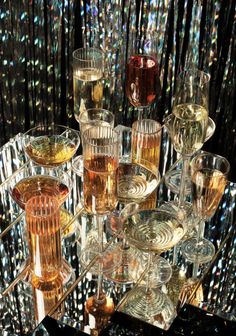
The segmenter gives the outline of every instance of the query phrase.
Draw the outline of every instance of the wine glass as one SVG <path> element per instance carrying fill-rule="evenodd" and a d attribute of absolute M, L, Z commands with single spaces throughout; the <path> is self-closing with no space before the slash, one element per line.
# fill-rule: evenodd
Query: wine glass
<path fill-rule="evenodd" d="M 110 111 L 105 109 L 99 108 L 91 108 L 89 109 L 81 112 L 78 118 L 79 126 L 80 124 L 80 129 L 82 145 L 83 145 L 83 135 L 84 131 L 90 127 L 95 126 L 109 126 L 114 127 L 114 114 Z M 73 161 L 73 168 L 76 173 L 80 176 L 83 174 L 83 155 L 78 155 Z"/>
<path fill-rule="evenodd" d="M 90 108 L 102 108 L 103 94 L 103 87 L 104 65 L 104 52 L 97 48 L 79 48 L 73 52 L 73 83 L 74 105 L 74 114 L 75 118 L 79 123 L 79 115 L 84 111 Z"/>
<path fill-rule="evenodd" d="M 186 229 L 183 221 L 180 221 L 178 216 L 169 212 L 157 208 L 155 209 L 142 210 L 127 218 L 124 224 L 124 230 L 129 242 L 143 251 L 148 253 L 148 258 L 145 276 L 146 287 L 139 287 L 139 296 L 135 295 L 129 298 L 129 303 L 133 310 L 132 312 L 129 310 L 132 315 L 147 320 L 147 312 L 149 312 L 149 319 L 160 313 L 160 303 L 162 300 L 162 296 L 159 287 L 170 280 L 172 272 L 171 267 L 167 260 L 159 256 L 159 254 L 171 248 L 179 242 L 185 233 Z M 134 300 L 131 305 L 130 302 L 131 300 Z"/>
<path fill-rule="evenodd" d="M 203 146 L 206 136 L 208 124 L 208 87 L 210 78 L 209 74 L 203 72 L 197 69 L 186 69 L 178 76 L 176 93 L 174 99 L 173 108 L 169 123 L 167 127 L 175 150 L 182 155 L 183 161 L 179 195 L 179 205 L 184 207 L 185 197 L 185 182 L 189 167 L 190 157 Z"/>
<path fill-rule="evenodd" d="M 25 151 L 27 155 L 35 164 L 51 168 L 55 167 L 59 167 L 63 164 L 70 160 L 76 152 L 78 148 L 80 143 L 80 139 L 79 134 L 77 131 L 61 125 L 51 124 L 53 125 L 39 125 L 27 131 L 23 136 L 23 146 Z"/>
<path fill-rule="evenodd" d="M 159 76 L 159 68 L 157 58 L 157 37 L 155 33 L 150 33 L 147 37 L 135 38 L 132 34 L 130 43 L 128 47 L 128 60 L 126 66 L 126 85 L 125 83 L 126 94 L 130 103 L 138 109 L 138 119 L 142 119 L 144 109 L 148 109 L 151 105 L 157 98 L 160 93 L 161 89 L 160 81 Z"/>
<path fill-rule="evenodd" d="M 198 232 L 197 238 L 191 238 L 182 243 L 182 252 L 186 259 L 192 262 L 205 263 L 211 260 L 214 255 L 215 251 L 214 245 L 208 240 L 204 238 L 205 221 L 210 219 L 214 214 L 219 204 L 227 182 L 227 178 L 230 168 L 230 163 L 223 157 L 215 154 L 204 152 L 199 154 L 192 160 L 191 165 L 192 196 L 193 206 L 193 211 L 199 219 Z"/>

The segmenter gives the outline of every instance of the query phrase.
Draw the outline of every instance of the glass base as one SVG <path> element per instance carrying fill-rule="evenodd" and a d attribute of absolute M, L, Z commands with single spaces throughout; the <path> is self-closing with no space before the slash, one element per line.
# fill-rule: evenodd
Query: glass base
<path fill-rule="evenodd" d="M 64 259 L 62 261 L 62 266 L 61 268 L 54 277 L 46 279 L 35 275 L 33 271 L 28 267 L 29 265 L 29 261 L 27 261 L 24 267 L 28 269 L 27 270 L 24 275 L 22 281 L 32 285 L 33 287 L 43 291 L 45 290 L 49 290 L 50 288 L 55 286 L 55 283 L 60 283 L 63 285 L 74 282 L 75 278 L 75 275 L 73 270 L 70 264 Z"/>
<path fill-rule="evenodd" d="M 146 265 L 147 259 L 144 253 L 143 254 L 140 250 L 133 248 L 135 247 L 128 246 L 130 247 L 121 248 L 121 263 L 119 267 L 112 272 L 110 273 L 106 273 L 106 277 L 107 279 L 119 284 L 127 284 L 125 285 L 131 284 L 137 281 L 144 270 Z"/>
<path fill-rule="evenodd" d="M 169 173 L 167 172 L 164 179 L 165 179 L 165 184 L 169 190 L 175 194 L 179 194 L 180 189 L 181 175 L 181 169 L 177 168 L 177 169 L 170 171 Z M 189 176 L 187 176 L 185 180 L 185 194 L 186 196 L 191 194 L 191 177 Z"/>
<path fill-rule="evenodd" d="M 163 329 L 168 329 L 176 315 L 176 311 L 173 304 L 167 295 L 156 288 L 154 289 L 147 289 L 143 287 L 136 287 L 128 297 L 127 300 L 121 310 L 126 313 L 139 319 L 153 324 Z"/>
<path fill-rule="evenodd" d="M 99 250 L 99 246 L 97 243 L 96 245 L 85 248 L 81 251 L 80 260 L 82 267 L 85 268 L 89 265 L 92 260 L 99 256 L 97 260 L 93 266 L 92 265 L 89 271 L 93 274 L 108 273 L 114 272 L 113 271 L 119 267 L 122 261 L 122 257 L 121 248 L 120 244 L 116 243 L 109 246 L 105 251 L 101 252 Z"/>
<path fill-rule="evenodd" d="M 73 160 L 72 164 L 72 168 L 75 173 L 80 176 L 83 176 L 83 155 L 80 155 L 76 157 Z"/>
<path fill-rule="evenodd" d="M 208 240 L 202 237 L 198 243 L 197 238 L 191 238 L 182 243 L 181 248 L 183 256 L 189 261 L 193 263 L 198 262 L 196 263 L 202 264 L 206 263 L 212 260 L 213 257 L 215 253 L 215 248 L 213 244 Z"/>

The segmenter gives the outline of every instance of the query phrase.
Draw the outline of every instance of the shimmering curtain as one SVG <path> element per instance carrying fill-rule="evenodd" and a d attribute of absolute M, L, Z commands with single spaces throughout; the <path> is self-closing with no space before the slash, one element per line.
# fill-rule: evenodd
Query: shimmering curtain
<path fill-rule="evenodd" d="M 0 51 L 1 55 L 0 70 L 0 121 L 1 143 L 7 141 L 10 137 L 40 122 L 54 122 L 71 125 L 77 127 L 73 114 L 72 65 L 72 52 L 75 48 L 85 45 L 99 46 L 107 52 L 108 71 L 105 80 L 105 91 L 104 106 L 113 110 L 116 114 L 116 122 L 130 124 L 136 116 L 135 111 L 128 104 L 124 94 L 124 69 L 129 38 L 132 31 L 143 34 L 150 30 L 158 31 L 159 62 L 161 71 L 162 93 L 157 105 L 153 107 L 152 116 L 162 121 L 163 116 L 171 111 L 172 98 L 175 88 L 176 74 L 186 66 L 195 66 L 211 73 L 210 98 L 210 115 L 217 124 L 215 135 L 206 145 L 207 149 L 226 156 L 230 161 L 233 173 L 236 168 L 236 139 L 235 135 L 236 123 L 235 107 L 236 57 L 236 39 L 235 0 L 87 0 L 17 0 L 1 0 L 0 13 Z M 231 174 L 232 180 L 235 174 Z"/>

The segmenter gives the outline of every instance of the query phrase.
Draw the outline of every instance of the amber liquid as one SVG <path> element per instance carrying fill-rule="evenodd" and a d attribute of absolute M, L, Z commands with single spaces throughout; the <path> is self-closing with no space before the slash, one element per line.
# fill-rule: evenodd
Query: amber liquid
<path fill-rule="evenodd" d="M 93 159 L 84 159 L 84 205 L 85 209 L 89 212 L 96 213 L 104 213 L 112 211 L 116 207 L 117 201 L 117 175 L 118 161 L 113 158 L 105 156 L 95 156 Z"/>
<path fill-rule="evenodd" d="M 155 170 L 159 168 L 160 154 L 160 152 L 161 132 L 156 133 L 158 134 L 152 135 L 141 135 L 136 133 L 132 131 L 132 162 L 136 163 L 140 163 L 144 165 L 151 170 Z"/>
<path fill-rule="evenodd" d="M 60 135 L 56 135 L 54 136 L 43 136 L 37 137 L 28 144 L 25 149 L 28 156 L 35 162 L 40 165 L 45 166 L 51 167 L 58 166 L 68 161 L 75 154 L 76 148 L 75 144 L 70 139 Z"/>
<path fill-rule="evenodd" d="M 226 185 L 227 180 L 221 171 L 215 170 L 203 169 L 200 171 L 194 172 L 192 175 L 192 183 L 193 203 L 194 211 L 200 218 L 205 219 L 211 218 L 214 214 L 219 205 L 222 196 Z"/>
<path fill-rule="evenodd" d="M 55 196 L 60 204 L 62 204 L 69 194 L 69 188 L 58 178 L 41 175 L 36 175 L 34 176 L 28 177 L 21 180 L 15 185 L 12 191 L 12 197 L 19 206 L 24 209 L 27 202 L 31 197 L 38 195 L 42 195 Z"/>

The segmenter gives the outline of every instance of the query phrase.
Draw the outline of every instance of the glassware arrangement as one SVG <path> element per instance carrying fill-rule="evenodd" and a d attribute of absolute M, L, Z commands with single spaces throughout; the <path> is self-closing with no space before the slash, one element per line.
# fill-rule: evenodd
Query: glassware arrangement
<path fill-rule="evenodd" d="M 84 111 L 90 108 L 102 108 L 103 94 L 103 87 L 104 65 L 104 53 L 102 50 L 95 48 L 81 48 L 73 51 L 73 83 L 74 105 L 74 114 L 75 118 L 79 123 L 79 115 Z"/>
<path fill-rule="evenodd" d="M 230 168 L 229 162 L 225 158 L 218 155 L 206 152 L 204 152 L 194 157 L 191 163 L 192 198 L 193 206 L 193 211 L 199 220 L 198 229 L 198 234 L 196 238 L 191 238 L 185 241 L 182 245 L 182 252 L 186 259 L 192 262 L 205 263 L 211 260 L 215 253 L 215 247 L 210 241 L 204 238 L 205 221 L 210 219 L 214 214 L 219 204 L 227 182 L 227 178 Z"/>
<path fill-rule="evenodd" d="M 143 112 L 144 110 L 149 108 L 159 95 L 161 90 L 159 75 L 159 68 L 157 58 L 157 36 L 154 34 L 150 34 L 146 37 L 136 38 L 133 33 L 129 44 L 128 55 L 128 60 L 126 66 L 126 95 L 129 101 L 132 105 L 138 109 L 138 119 L 142 118 L 144 113 Z"/>

